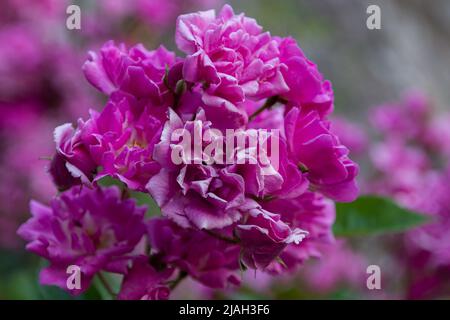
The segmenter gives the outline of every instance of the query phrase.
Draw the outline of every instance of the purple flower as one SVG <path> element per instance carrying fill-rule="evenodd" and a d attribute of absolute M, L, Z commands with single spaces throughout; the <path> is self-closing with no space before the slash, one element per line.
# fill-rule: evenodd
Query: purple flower
<path fill-rule="evenodd" d="M 230 225 L 241 217 L 241 212 L 239 207 L 243 200 L 243 191 L 244 189 L 242 177 L 225 169 L 217 170 L 211 166 L 199 165 L 184 165 L 179 172 L 171 172 L 164 168 L 148 182 L 147 188 L 161 208 L 163 214 L 172 219 L 180 225 L 184 227 L 195 227 L 201 229 L 221 228 Z"/>
<path fill-rule="evenodd" d="M 145 104 L 141 104 L 132 97 L 116 94 L 108 103 L 102 112 L 91 111 L 91 117 L 85 124 L 82 130 L 83 142 L 98 166 L 103 168 L 96 177 L 96 180 L 109 175 L 119 179 L 132 189 L 143 191 L 148 180 L 159 171 L 159 166 L 152 158 L 154 146 L 159 140 L 165 116 L 165 107 L 155 107 Z"/>
<path fill-rule="evenodd" d="M 195 144 L 202 148 L 202 143 L 195 139 L 211 126 L 208 121 L 204 121 L 204 114 L 201 110 L 194 121 L 189 121 L 184 124 L 175 112 L 171 111 L 162 134 L 161 142 L 155 148 L 155 158 L 162 167 L 159 173 L 150 179 L 147 185 L 147 189 L 161 208 L 163 214 L 177 222 L 180 226 L 210 229 L 226 227 L 230 225 L 241 217 L 240 206 L 244 199 L 244 182 L 243 177 L 224 166 L 205 165 L 202 160 L 203 149 L 198 155 L 194 148 L 191 154 L 191 147 L 195 148 Z M 171 141 L 172 133 L 177 129 L 182 129 L 192 137 L 193 143 L 189 143 L 184 147 Z M 173 148 L 180 148 L 183 160 L 180 164 L 174 164 L 172 157 Z"/>
<path fill-rule="evenodd" d="M 337 117 L 333 116 L 331 122 L 331 132 L 337 136 L 338 136 L 340 141 L 343 145 L 347 146 L 351 154 L 356 156 L 360 156 L 367 151 L 368 145 L 368 136 L 361 126 L 342 117 Z"/>
<path fill-rule="evenodd" d="M 162 209 L 163 214 L 172 219 L 181 226 L 211 229 L 229 226 L 238 220 L 242 215 L 244 200 L 245 196 L 263 198 L 267 196 L 294 197 L 304 192 L 307 187 L 307 182 L 295 164 L 289 161 L 285 141 L 280 141 L 279 167 L 274 167 L 273 163 L 261 164 L 257 158 L 252 158 L 251 149 L 246 143 L 243 149 L 237 148 L 237 143 L 234 144 L 231 157 L 234 163 L 227 165 L 223 162 L 207 164 L 203 161 L 209 156 L 204 153 L 204 144 L 206 135 L 212 123 L 205 121 L 205 115 L 201 109 L 196 116 L 195 120 L 184 123 L 175 112 L 170 111 L 169 120 L 166 124 L 161 137 L 161 142 L 155 146 L 154 158 L 162 167 L 161 171 L 149 180 L 147 189 Z M 200 139 L 201 141 L 185 142 L 184 138 L 178 143 L 171 140 L 175 131 L 180 129 L 183 133 L 189 133 L 189 137 Z M 240 135 L 253 136 L 257 138 L 258 130 L 246 132 L 238 131 L 232 139 L 238 139 Z M 180 154 L 181 163 L 174 164 L 173 153 Z M 228 149 L 220 134 L 217 139 L 222 145 L 223 150 Z M 259 156 L 263 153 L 271 153 L 269 148 L 259 148 Z M 199 153 L 194 150 L 199 147 Z M 241 165 L 238 160 L 244 160 Z M 251 158 L 254 162 L 250 163 Z"/>
<path fill-rule="evenodd" d="M 333 100 L 334 98 L 331 83 L 327 80 L 324 81 L 322 76 L 313 62 L 308 60 L 293 38 L 277 38 L 280 62 L 286 66 L 286 68 L 281 69 L 283 78 L 285 79 L 286 83 L 289 88 L 288 92 L 281 96 L 288 101 L 289 105 L 299 107 L 305 112 L 313 110 L 317 111 L 320 116 L 324 117 L 333 111 Z"/>
<path fill-rule="evenodd" d="M 263 129 L 272 133 L 278 130 L 278 149 L 276 153 L 278 165 L 271 163 L 273 174 L 262 177 L 258 174 L 261 168 L 247 165 L 244 167 L 247 172 L 245 175 L 246 193 L 258 197 L 262 198 L 266 196 L 289 198 L 296 197 L 305 192 L 309 185 L 305 175 L 300 171 L 297 165 L 289 156 L 288 147 L 284 133 L 285 113 L 285 106 L 278 106 L 272 110 L 265 110 L 248 123 L 248 128 L 257 130 L 259 132 Z M 248 113 L 253 113 L 262 103 L 256 103 L 249 100 L 245 105 Z M 268 140 L 267 148 L 263 150 L 263 154 L 267 155 L 272 154 L 272 145 Z M 256 170 L 254 175 L 247 174 L 252 170 Z M 260 183 L 267 179 L 269 183 Z M 256 192 L 251 190 L 258 190 Z"/>
<path fill-rule="evenodd" d="M 298 245 L 307 236 L 307 232 L 298 228 L 292 229 L 285 223 L 281 219 L 281 215 L 271 213 L 260 208 L 249 209 L 249 211 L 244 223 L 236 225 L 236 234 L 240 240 L 241 250 L 241 257 L 244 264 L 248 267 L 255 269 L 265 269 L 273 260 L 279 256 L 286 246 L 292 243 Z"/>
<path fill-rule="evenodd" d="M 376 178 L 369 180 L 366 187 L 368 192 L 390 196 L 394 196 L 397 202 L 410 208 L 418 210 L 423 202 L 429 203 L 424 190 L 423 185 L 427 185 L 431 182 L 428 177 L 433 173 L 430 159 L 423 150 L 407 145 L 399 139 L 388 139 L 385 141 L 371 145 L 370 156 L 371 163 L 377 171 Z"/>
<path fill-rule="evenodd" d="M 170 293 L 170 289 L 165 283 L 172 275 L 174 270 L 169 268 L 159 272 L 149 264 L 148 257 L 144 256 L 141 256 L 133 260 L 133 264 L 124 277 L 120 291 L 118 295 L 118 299 L 123 300 L 168 300 Z"/>
<path fill-rule="evenodd" d="M 366 269 L 369 264 L 364 257 L 353 250 L 343 241 L 337 241 L 336 243 L 323 246 L 323 256 L 312 264 L 306 266 L 302 273 L 304 279 L 314 291 L 319 293 L 328 294 L 338 289 L 340 285 L 350 286 L 353 288 L 360 288 L 364 285 L 367 274 Z"/>
<path fill-rule="evenodd" d="M 420 139 L 424 136 L 421 137 L 427 129 L 428 122 L 432 111 L 431 105 L 426 96 L 418 92 L 411 92 L 407 93 L 401 101 L 397 103 L 390 103 L 376 107 L 372 111 L 371 117 L 373 126 L 377 128 L 380 133 L 388 135 L 391 137 L 401 137 L 411 139 L 412 142 L 416 138 Z"/>
<path fill-rule="evenodd" d="M 237 140 L 235 146 L 234 153 L 237 164 L 229 165 L 228 170 L 235 172 L 243 177 L 245 185 L 245 193 L 247 197 L 264 199 L 266 197 L 294 197 L 304 192 L 308 186 L 308 181 L 296 165 L 288 156 L 288 152 L 286 142 L 280 133 L 270 132 L 258 129 L 254 130 L 248 130 L 235 133 L 236 140 L 244 138 L 247 142 L 251 140 L 259 142 L 257 148 L 248 143 L 245 148 L 237 147 Z M 247 160 L 242 164 L 238 160 Z M 265 146 L 261 141 L 267 142 Z"/>
<path fill-rule="evenodd" d="M 239 246 L 233 243 L 229 243 L 219 238 L 214 237 L 205 231 L 199 230 L 182 228 L 168 219 L 154 218 L 150 220 L 148 229 L 150 242 L 152 250 L 151 254 L 157 259 L 169 267 L 177 267 L 186 272 L 192 277 L 203 284 L 212 288 L 226 288 L 240 284 L 239 269 Z M 229 228 L 224 230 L 210 230 L 214 233 L 229 237 L 231 233 Z"/>
<path fill-rule="evenodd" d="M 348 149 L 339 142 L 338 138 L 329 131 L 329 123 L 320 119 L 319 114 L 315 111 L 304 113 L 295 107 L 289 111 L 285 119 L 285 132 L 291 159 L 298 165 L 301 171 L 307 173 L 307 178 L 312 184 L 314 189 L 333 199 L 340 201 L 352 201 L 357 197 L 358 193 L 355 178 L 358 173 L 358 166 L 348 158 Z"/>
<path fill-rule="evenodd" d="M 70 123 L 64 124 L 56 128 L 54 132 L 54 137 L 56 145 L 56 154 L 53 158 L 50 168 L 50 171 L 57 186 L 62 189 L 66 189 L 79 181 L 89 184 L 93 179 L 97 169 L 97 165 L 92 158 L 88 149 L 82 140 L 82 131 L 85 125 L 83 121 L 80 120 L 78 124 L 78 128 L 74 129 Z"/>
<path fill-rule="evenodd" d="M 441 297 L 447 289 L 446 285 L 450 277 L 450 257 L 449 253 L 450 229 L 450 204 L 448 195 L 449 183 L 448 157 L 445 148 L 440 148 L 444 144 L 448 144 L 445 133 L 441 128 L 436 127 L 437 119 L 444 120 L 449 115 L 443 114 L 435 118 L 431 112 L 431 105 L 424 95 L 419 93 L 410 93 L 398 103 L 390 103 L 376 108 L 373 112 L 374 126 L 382 135 L 382 140 L 371 147 L 370 153 L 372 165 L 376 168 L 377 172 L 367 183 L 367 189 L 371 192 L 392 197 L 401 205 L 429 216 L 429 223 L 420 227 L 412 229 L 401 236 L 400 242 L 402 253 L 397 260 L 402 268 L 408 271 L 406 282 L 408 298 L 419 299 Z"/>
<path fill-rule="evenodd" d="M 288 91 L 288 88 L 282 76 L 281 70 L 286 67 L 280 61 L 277 45 L 268 32 L 264 33 L 254 19 L 248 18 L 243 15 L 235 15 L 230 5 L 225 5 L 217 17 L 213 10 L 182 15 L 177 19 L 176 41 L 178 48 L 187 54 L 183 68 L 183 76 L 189 82 L 206 84 L 203 88 L 203 100 L 207 105 L 222 106 L 232 108 L 242 102 L 247 98 L 262 99 L 277 95 Z"/>
<path fill-rule="evenodd" d="M 286 266 L 290 271 L 310 257 L 317 257 L 321 255 L 322 247 L 325 244 L 334 243 L 334 238 L 332 232 L 332 228 L 335 218 L 335 209 L 333 201 L 325 198 L 319 194 L 311 192 L 307 192 L 293 199 L 275 199 L 263 203 L 263 208 L 281 216 L 282 221 L 288 225 L 293 231 L 297 228 L 308 233 L 307 237 L 301 243 L 290 243 L 279 256 L 283 264 L 275 261 L 267 268 L 270 272 L 280 273 L 286 270 Z"/>
<path fill-rule="evenodd" d="M 50 261 L 50 266 L 42 270 L 40 274 L 40 283 L 48 285 L 56 285 L 76 295 L 86 290 L 95 274 L 102 270 L 120 273 L 125 273 L 128 260 L 145 233 L 144 215 L 146 207 L 137 207 L 133 200 L 121 200 L 119 188 L 114 187 L 99 189 L 89 189 L 85 187 L 77 186 L 62 193 L 52 200 L 50 207 L 34 201 L 30 204 L 32 217 L 17 230 L 19 235 L 28 242 L 26 249 Z M 75 265 L 81 268 L 81 288 L 69 290 L 66 283 L 68 277 L 66 270 L 69 265 Z"/>
<path fill-rule="evenodd" d="M 2 182 L 0 186 L 0 246 L 4 248 L 15 249 L 22 247 L 22 241 L 17 237 L 16 230 L 25 219 L 28 211 L 28 201 L 31 196 L 37 199 L 44 200 L 50 199 L 57 190 L 53 185 L 44 168 L 45 162 L 38 156 L 51 154 L 54 150 L 54 144 L 50 139 L 53 129 L 53 124 L 43 116 L 34 104 L 20 104 L 0 103 L 0 148 L 1 155 L 0 166 L 0 178 Z"/>
<path fill-rule="evenodd" d="M 50 163 L 48 170 L 52 178 L 53 182 L 58 189 L 58 190 L 63 191 L 68 189 L 72 186 L 76 185 L 81 184 L 81 180 L 79 177 L 75 177 L 68 169 L 66 165 L 67 163 L 64 157 L 60 153 L 56 153 L 53 157 Z"/>
<path fill-rule="evenodd" d="M 45 46 L 39 39 L 35 31 L 31 26 L 21 23 L 4 24 L 7 18 L 2 22 L 2 26 L 0 32 L 0 41 L 9 45 L 0 47 L 0 59 L 1 63 L 0 78 L 2 85 L 0 89 L 0 96 L 2 101 L 11 101 L 21 95 L 31 95 L 36 89 L 36 80 L 40 75 L 42 65 L 45 60 Z M 7 3 L 3 8 L 6 12 L 9 10 L 20 10 L 17 8 L 9 8 Z"/>
<path fill-rule="evenodd" d="M 160 104 L 164 101 L 163 96 L 168 93 L 168 89 L 164 84 L 164 78 L 167 68 L 171 66 L 175 63 L 175 54 L 167 50 L 162 46 L 153 51 L 147 51 L 141 43 L 127 50 L 124 44 L 117 46 L 111 41 L 105 44 L 100 51 L 99 55 L 91 51 L 89 54 L 89 60 L 84 63 L 83 70 L 88 81 L 95 87 L 102 92 L 108 95 L 118 90 L 124 91 L 138 98 L 146 98 L 151 100 L 155 104 Z"/>
<path fill-rule="evenodd" d="M 426 131 L 424 139 L 424 144 L 429 147 L 433 151 L 442 155 L 448 157 L 450 156 L 450 144 L 448 143 L 450 140 L 450 126 L 447 125 L 450 121 L 450 113 L 447 112 L 437 117 L 432 118 Z"/>

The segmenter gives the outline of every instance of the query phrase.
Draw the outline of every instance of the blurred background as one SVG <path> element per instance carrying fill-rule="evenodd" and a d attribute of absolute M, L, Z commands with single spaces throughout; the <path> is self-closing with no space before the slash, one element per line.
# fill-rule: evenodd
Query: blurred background
<path fill-rule="evenodd" d="M 335 96 L 335 129 L 363 169 L 360 184 L 364 192 L 390 196 L 401 205 L 428 215 L 439 216 L 441 226 L 450 226 L 450 208 L 445 191 L 442 196 L 437 190 L 446 190 L 450 141 L 450 107 L 450 2 L 445 0 L 314 0 L 238 0 L 228 1 L 237 12 L 245 12 L 273 35 L 295 37 L 306 54 L 333 85 Z M 17 227 L 29 217 L 28 203 L 31 198 L 46 201 L 57 192 L 45 170 L 54 149 L 52 131 L 56 125 L 86 116 L 89 108 L 99 108 L 103 100 L 84 78 L 81 68 L 89 50 L 97 50 L 108 40 L 133 44 L 141 41 L 148 49 L 162 44 L 175 51 L 174 35 L 175 19 L 181 13 L 222 7 L 224 0 L 103 0 L 91 1 L 39 0 L 3 0 L 0 16 L 0 299 L 64 299 L 69 297 L 58 289 L 38 286 L 37 276 L 41 261 L 24 250 L 24 244 L 16 234 Z M 450 228 L 432 226 L 399 234 L 339 240 L 331 248 L 324 248 L 326 259 L 310 262 L 297 275 L 275 278 L 260 274 L 246 274 L 243 289 L 231 292 L 212 292 L 189 281 L 177 288 L 174 298 L 307 298 L 358 299 L 449 298 L 450 290 Z M 366 286 L 366 267 L 371 264 L 379 265 L 383 271 L 383 290 L 369 291 Z M 81 30 L 66 29 L 66 9 L 71 3 L 81 7 Z M 381 8 L 381 30 L 370 30 L 366 27 L 367 7 L 375 4 Z M 83 298 L 101 298 L 102 290 L 91 290 Z M 417 157 L 426 162 L 418 164 Z"/>

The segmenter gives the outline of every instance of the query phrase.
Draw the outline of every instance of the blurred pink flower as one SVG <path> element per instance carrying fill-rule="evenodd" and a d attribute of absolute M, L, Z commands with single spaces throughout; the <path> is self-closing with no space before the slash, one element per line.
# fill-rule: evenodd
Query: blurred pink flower
<path fill-rule="evenodd" d="M 403 236 L 403 256 L 398 257 L 399 263 L 405 264 L 407 280 L 407 297 L 417 299 L 441 296 L 446 289 L 446 284 L 450 278 L 450 257 L 449 253 L 450 233 L 450 203 L 447 196 L 449 176 L 447 146 L 449 141 L 444 128 L 436 125 L 440 119 L 445 119 L 449 115 L 434 116 L 428 99 L 423 94 L 415 93 L 407 95 L 401 102 L 380 107 L 374 110 L 374 124 L 382 135 L 382 141 L 372 147 L 370 153 L 373 165 L 376 170 L 376 175 L 368 181 L 368 191 L 392 197 L 401 205 L 429 216 L 429 222 L 425 225 L 406 232 Z"/>
<path fill-rule="evenodd" d="M 358 288 L 365 288 L 367 274 L 366 271 L 367 264 L 363 256 L 348 248 L 342 240 L 330 245 L 324 245 L 323 249 L 323 256 L 319 259 L 306 266 L 302 273 L 303 278 L 315 292 L 324 293 L 329 293 L 340 285 L 346 286 L 350 286 Z"/>
<path fill-rule="evenodd" d="M 18 234 L 28 242 L 26 249 L 50 261 L 51 265 L 40 272 L 40 283 L 50 285 L 55 285 L 74 294 L 79 294 L 87 290 L 94 275 L 102 270 L 120 273 L 125 273 L 130 254 L 134 251 L 137 245 L 144 235 L 145 227 L 143 220 L 146 207 L 136 207 L 135 201 L 130 199 L 120 200 L 120 191 L 115 187 L 91 190 L 87 188 L 73 187 L 52 200 L 50 207 L 32 200 L 30 206 L 32 217 L 18 229 Z M 67 277 L 66 268 L 71 265 L 79 266 L 81 273 L 81 287 L 72 289 L 67 287 Z"/>
<path fill-rule="evenodd" d="M 124 277 L 120 291 L 118 295 L 118 299 L 123 300 L 168 300 L 170 293 L 170 289 L 165 283 L 171 276 L 174 270 L 170 268 L 159 272 L 152 267 L 148 262 L 148 257 L 144 256 L 141 256 L 133 260 L 133 264 Z"/>
<path fill-rule="evenodd" d="M 362 155 L 363 153 L 367 151 L 369 144 L 369 139 L 368 135 L 363 128 L 356 123 L 357 122 L 352 122 L 343 117 L 339 117 L 333 116 L 331 122 L 331 127 L 330 129 L 332 133 L 339 137 L 339 141 L 349 149 L 351 154 L 352 155 L 357 157 Z"/>

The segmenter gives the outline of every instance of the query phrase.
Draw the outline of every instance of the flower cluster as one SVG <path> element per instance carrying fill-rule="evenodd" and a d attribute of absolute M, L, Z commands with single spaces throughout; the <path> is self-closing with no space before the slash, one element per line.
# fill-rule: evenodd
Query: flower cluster
<path fill-rule="evenodd" d="M 60 270 L 70 264 L 80 265 L 84 279 L 80 292 L 86 289 L 93 276 L 103 270 L 124 274 L 119 299 L 148 299 L 167 298 L 171 289 L 186 275 L 211 288 L 228 288 L 240 284 L 239 270 L 249 268 L 278 273 L 293 269 L 310 257 L 320 256 L 320 244 L 333 241 L 334 201 L 353 201 L 359 192 L 355 182 L 359 167 L 348 158 L 349 151 L 331 130 L 328 115 L 333 111 L 333 95 L 330 82 L 323 79 L 315 64 L 308 60 L 293 38 L 274 38 L 252 19 L 236 13 L 227 4 L 217 15 L 213 10 L 182 15 L 177 18 L 175 42 L 185 56 L 179 57 L 162 46 L 148 51 L 142 44 L 131 47 L 108 41 L 98 53 L 91 51 L 83 69 L 86 79 L 108 98 L 101 112 L 91 111 L 88 120 L 79 120 L 75 127 L 69 123 L 56 128 L 54 134 L 56 149 L 50 168 L 53 181 L 62 192 L 49 207 L 32 202 L 33 218 L 23 225 L 18 233 L 29 242 L 28 249 L 51 261 L 51 266 L 40 273 L 42 283 L 65 286 L 65 275 Z M 276 156 L 277 162 L 247 161 L 251 147 L 250 138 L 264 132 L 277 132 L 277 147 L 265 145 L 257 151 Z M 128 199 L 130 191 L 143 193 L 153 198 L 161 209 L 162 217 L 144 217 L 143 210 Z M 204 141 L 223 143 L 237 161 L 226 162 L 204 161 L 211 155 Z M 98 181 L 107 176 L 119 180 L 125 186 L 121 195 L 116 188 L 101 189 Z M 175 137 L 180 131 L 203 139 L 182 145 Z M 238 133 L 230 141 L 222 139 L 230 128 Z M 174 162 L 173 154 L 179 152 L 184 161 Z M 186 148 L 195 148 L 194 156 L 186 156 Z M 241 137 L 250 139 L 239 145 Z"/>
<path fill-rule="evenodd" d="M 424 95 L 418 92 L 411 92 L 405 96 L 402 101 L 377 107 L 373 111 L 373 125 L 381 135 L 381 140 L 370 149 L 371 162 L 376 171 L 375 175 L 366 182 L 368 191 L 387 196 L 391 196 L 401 205 L 429 216 L 430 222 L 424 226 L 406 232 L 403 237 L 401 252 L 405 253 L 399 259 L 408 270 L 408 298 L 422 298 L 438 297 L 448 289 L 449 272 L 450 268 L 449 244 L 450 235 L 449 231 L 450 221 L 449 211 L 450 205 L 448 194 L 449 182 L 449 127 L 443 123 L 448 122 L 449 114 L 441 114 L 437 117 L 433 116 L 433 111 L 431 103 Z"/>

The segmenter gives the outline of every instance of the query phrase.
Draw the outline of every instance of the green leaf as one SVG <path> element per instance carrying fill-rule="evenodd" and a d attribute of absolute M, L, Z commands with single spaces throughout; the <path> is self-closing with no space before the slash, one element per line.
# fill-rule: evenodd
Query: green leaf
<path fill-rule="evenodd" d="M 135 199 L 138 205 L 145 206 L 147 207 L 146 217 L 148 217 L 161 215 L 161 211 L 159 207 L 153 198 L 147 193 L 132 190 L 128 189 L 127 192 L 130 197 Z M 98 183 L 101 186 L 105 187 L 114 186 L 118 186 L 122 190 L 126 190 L 126 185 L 120 180 L 107 176 L 99 180 Z"/>
<path fill-rule="evenodd" d="M 96 182 L 101 186 L 106 187 L 113 186 L 117 186 L 121 189 L 125 188 L 125 184 L 119 180 L 109 176 L 106 176 L 102 178 Z"/>
<path fill-rule="evenodd" d="M 409 210 L 399 206 L 390 199 L 382 197 L 369 195 L 365 195 L 350 203 L 336 203 L 336 220 L 333 229 L 335 235 L 339 237 L 360 236 L 387 233 L 401 232 L 420 225 L 429 221 L 426 216 Z"/>
<path fill-rule="evenodd" d="M 130 191 L 130 196 L 135 199 L 138 205 L 145 206 L 147 207 L 147 211 L 146 216 L 149 217 L 154 216 L 161 215 L 161 211 L 159 207 L 155 201 L 149 194 L 141 192 L 135 191 Z"/>

